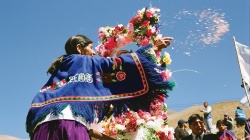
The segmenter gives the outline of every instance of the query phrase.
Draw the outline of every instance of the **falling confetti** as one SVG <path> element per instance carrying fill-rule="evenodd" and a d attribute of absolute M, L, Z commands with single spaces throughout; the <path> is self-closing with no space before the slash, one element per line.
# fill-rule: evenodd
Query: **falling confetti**
<path fill-rule="evenodd" d="M 179 52 L 183 52 L 184 55 L 191 56 L 191 52 L 197 52 L 197 49 L 202 49 L 207 46 L 217 47 L 216 46 L 216 44 L 223 39 L 223 35 L 225 35 L 229 30 L 229 25 L 227 21 L 225 19 L 225 13 L 220 13 L 220 10 L 213 10 L 209 8 L 205 10 L 199 11 L 180 10 L 178 13 L 171 17 L 170 16 L 166 18 L 167 20 L 168 21 L 164 22 L 163 27 L 167 27 L 168 33 L 173 32 L 171 34 L 175 35 L 178 29 L 178 35 L 174 36 L 173 44 L 172 49 L 174 49 Z"/>

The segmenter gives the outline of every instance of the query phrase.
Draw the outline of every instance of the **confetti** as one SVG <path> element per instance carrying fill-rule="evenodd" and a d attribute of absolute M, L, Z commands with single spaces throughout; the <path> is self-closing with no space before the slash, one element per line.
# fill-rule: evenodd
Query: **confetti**
<path fill-rule="evenodd" d="M 209 8 L 205 10 L 191 11 L 184 9 L 180 10 L 179 12 L 175 14 L 171 17 L 170 16 L 166 17 L 166 21 L 162 25 L 162 27 L 166 27 L 167 32 L 172 35 L 175 39 L 174 39 L 172 44 L 175 45 L 171 48 L 179 52 L 179 51 L 183 52 L 184 55 L 191 56 L 191 52 L 197 52 L 197 50 L 202 49 L 205 47 L 209 46 L 213 47 L 217 47 L 216 44 L 217 44 L 223 39 L 223 35 L 225 35 L 229 30 L 229 25 L 227 21 L 225 19 L 225 13 L 221 13 L 220 10 L 213 10 Z"/>

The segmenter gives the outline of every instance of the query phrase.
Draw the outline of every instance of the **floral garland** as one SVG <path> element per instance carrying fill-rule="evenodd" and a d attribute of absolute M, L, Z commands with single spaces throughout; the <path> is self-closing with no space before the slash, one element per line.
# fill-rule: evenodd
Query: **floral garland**
<path fill-rule="evenodd" d="M 138 11 L 135 17 L 134 17 L 129 21 L 128 28 L 132 33 L 133 31 L 133 41 L 137 43 L 137 45 L 146 46 L 151 42 L 154 42 L 159 32 L 159 16 L 158 12 L 160 12 L 160 10 L 161 9 L 157 8 L 150 7 L 149 9 L 145 8 L 142 9 Z"/>
<path fill-rule="evenodd" d="M 112 116 L 108 119 L 101 122 L 102 128 L 104 133 L 110 136 L 119 137 L 119 139 L 126 140 L 132 140 L 140 138 L 138 139 L 142 139 L 149 140 L 147 139 L 160 140 L 173 140 L 174 138 L 173 133 L 174 135 L 174 130 L 172 127 L 168 127 L 167 122 L 168 119 L 167 114 L 167 106 L 164 102 L 165 98 L 159 95 L 158 97 L 151 102 L 149 112 L 144 111 L 140 110 L 136 112 L 130 110 L 121 114 L 120 115 L 116 117 Z M 162 70 L 155 68 L 155 71 L 161 74 L 163 80 L 166 81 L 170 80 L 172 74 L 170 70 L 168 69 L 167 68 L 171 63 L 172 61 L 169 53 L 165 52 L 164 52 L 162 56 L 155 54 L 157 55 L 155 60 L 154 60 L 157 65 L 161 66 L 166 68 L 165 70 Z"/>
<path fill-rule="evenodd" d="M 167 108 L 166 104 L 162 101 L 158 99 L 156 99 L 151 103 L 150 108 L 150 110 L 151 111 L 147 112 L 140 110 L 138 112 L 130 111 L 125 112 L 119 116 L 116 117 L 112 116 L 108 119 L 104 121 L 101 122 L 104 133 L 110 136 L 117 136 L 121 139 L 125 140 L 132 140 L 136 138 L 136 139 L 140 139 L 165 140 L 173 140 L 174 138 L 173 133 L 174 135 L 174 130 L 172 127 L 168 127 L 167 122 Z M 139 132 L 144 134 L 138 134 L 138 130 Z M 134 133 L 136 135 L 130 136 Z"/>
<path fill-rule="evenodd" d="M 132 43 L 132 40 L 128 33 L 128 29 L 124 26 L 121 24 L 118 25 L 114 27 L 112 27 L 106 26 L 108 27 L 103 27 L 99 28 L 98 33 L 99 34 L 98 37 L 102 40 L 96 48 L 96 53 L 102 56 L 107 57 L 113 57 L 118 50 L 118 49 L 123 47 L 127 45 L 128 44 Z"/>
<path fill-rule="evenodd" d="M 150 105 L 150 111 L 148 112 L 140 110 L 136 112 L 129 110 L 121 114 L 116 117 L 112 116 L 105 120 L 101 121 L 101 126 L 104 134 L 111 136 L 118 137 L 123 140 L 132 140 L 136 138 L 141 137 L 139 139 L 166 140 L 173 140 L 174 138 L 173 134 L 175 130 L 171 127 L 168 127 L 167 122 L 168 119 L 167 114 L 167 107 L 165 103 L 164 104 L 164 99 L 156 98 Z M 135 42 L 138 46 L 146 46 L 150 43 L 153 44 L 157 38 L 160 38 L 159 29 L 159 21 L 160 14 L 159 16 L 160 9 L 151 7 L 149 8 L 144 8 L 138 11 L 136 15 L 129 22 L 126 27 L 121 24 L 114 27 L 107 26 L 99 28 L 98 33 L 98 37 L 102 40 L 96 48 L 96 52 L 100 55 L 106 57 L 111 57 L 115 56 L 118 50 L 133 42 Z M 154 62 L 158 65 L 167 69 L 165 70 L 154 69 L 161 74 L 163 80 L 166 81 L 170 80 L 172 72 L 166 68 L 170 65 L 172 61 L 170 57 L 169 53 L 165 52 L 161 57 L 160 51 L 157 54 L 153 53 L 156 56 Z M 128 136 L 131 135 L 131 138 Z"/>
<path fill-rule="evenodd" d="M 98 36 L 101 40 L 101 41 L 96 48 L 96 53 L 102 56 L 107 57 L 113 57 L 119 49 L 135 41 L 138 46 L 146 46 L 150 43 L 153 43 L 156 39 L 159 34 L 159 26 L 160 28 L 159 21 L 159 15 L 160 9 L 151 7 L 149 9 L 145 8 L 142 9 L 137 12 L 136 16 L 131 19 L 126 27 L 121 24 L 118 25 L 114 27 L 106 26 L 108 27 L 100 27 L 98 31 Z"/>

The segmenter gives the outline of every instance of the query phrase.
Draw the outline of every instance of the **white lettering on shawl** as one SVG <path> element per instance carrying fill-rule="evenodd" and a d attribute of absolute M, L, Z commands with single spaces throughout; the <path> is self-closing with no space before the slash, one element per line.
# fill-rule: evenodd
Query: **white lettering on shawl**
<path fill-rule="evenodd" d="M 75 76 L 70 76 L 69 79 L 69 83 L 71 83 L 74 82 L 72 83 L 77 82 L 85 82 L 92 83 L 93 81 L 93 74 L 85 73 L 80 73 L 78 74 L 73 75 Z"/>

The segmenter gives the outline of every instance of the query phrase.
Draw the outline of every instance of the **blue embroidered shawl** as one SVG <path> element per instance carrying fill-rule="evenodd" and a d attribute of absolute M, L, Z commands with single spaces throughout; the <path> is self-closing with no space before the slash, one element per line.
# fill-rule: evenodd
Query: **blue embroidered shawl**
<path fill-rule="evenodd" d="M 91 57 L 89 56 L 74 54 L 66 57 L 63 61 L 61 67 L 55 75 L 51 76 L 49 80 L 37 94 L 34 98 L 27 116 L 26 123 L 26 130 L 28 133 L 32 133 L 36 125 L 46 117 L 50 113 L 57 115 L 68 105 L 70 105 L 74 115 L 78 116 L 79 115 L 85 118 L 89 122 L 93 122 L 94 117 L 94 111 L 98 112 L 99 121 L 100 119 L 101 121 L 108 111 L 110 104 L 113 104 L 115 108 L 115 114 L 119 114 L 128 107 L 134 110 L 147 106 L 149 107 L 149 103 L 152 97 L 153 96 L 158 93 L 165 94 L 174 87 L 174 83 L 162 80 L 161 73 L 155 71 L 164 70 L 166 69 L 155 64 L 155 56 L 152 52 L 151 45 L 141 48 L 134 53 L 124 54 L 117 58 L 105 58 L 98 56 Z"/>

